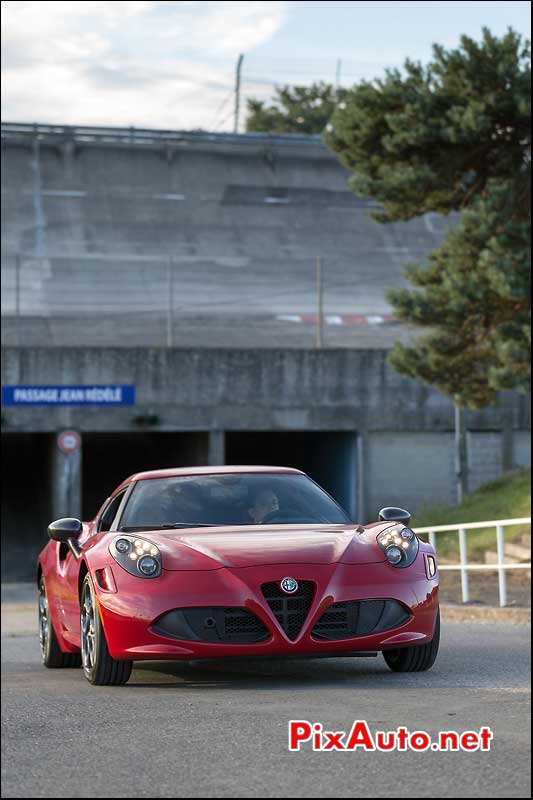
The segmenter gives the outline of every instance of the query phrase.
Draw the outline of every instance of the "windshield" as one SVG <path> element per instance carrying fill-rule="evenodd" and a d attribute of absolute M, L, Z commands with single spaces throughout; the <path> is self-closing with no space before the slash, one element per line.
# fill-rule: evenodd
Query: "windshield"
<path fill-rule="evenodd" d="M 228 525 L 296 524 L 301 523 L 344 524 L 349 523 L 349 518 L 336 502 L 305 475 L 272 473 L 227 473 L 221 474 L 187 476 L 141 480 L 136 483 L 121 518 L 120 529 L 168 527 L 192 527 L 196 525 L 220 526 Z"/>

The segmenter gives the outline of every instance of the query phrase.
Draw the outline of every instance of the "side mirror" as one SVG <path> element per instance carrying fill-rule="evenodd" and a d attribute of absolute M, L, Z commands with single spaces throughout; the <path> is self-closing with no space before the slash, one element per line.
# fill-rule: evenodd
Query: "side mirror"
<path fill-rule="evenodd" d="M 63 543 L 68 544 L 71 538 L 76 538 L 82 533 L 82 525 L 81 521 L 75 518 L 64 518 L 50 523 L 48 527 L 48 534 L 51 539 Z"/>
<path fill-rule="evenodd" d="M 408 526 L 411 519 L 411 514 L 407 510 L 395 507 L 384 507 L 379 512 L 379 520 L 387 522 L 400 522 Z"/>

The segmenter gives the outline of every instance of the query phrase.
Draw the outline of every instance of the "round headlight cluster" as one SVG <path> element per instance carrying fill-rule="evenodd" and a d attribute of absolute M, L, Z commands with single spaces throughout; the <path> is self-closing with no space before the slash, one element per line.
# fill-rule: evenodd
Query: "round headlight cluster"
<path fill-rule="evenodd" d="M 388 562 L 395 567 L 403 568 L 411 565 L 414 561 L 418 553 L 419 547 L 419 543 L 414 531 L 406 527 L 402 528 L 395 526 L 380 533 L 377 538 L 378 543 L 384 552 Z"/>
<path fill-rule="evenodd" d="M 140 577 L 152 578 L 160 575 L 162 567 L 161 555 L 157 546 L 150 541 L 131 535 L 123 534 L 112 541 L 109 547 L 109 550 L 114 559 L 126 570 L 131 574 Z"/>
<path fill-rule="evenodd" d="M 392 565 L 396 565 L 400 563 L 402 559 L 402 552 L 398 546 L 392 546 L 387 548 L 385 552 L 387 559 Z"/>
<path fill-rule="evenodd" d="M 153 575 L 157 572 L 158 568 L 158 563 L 154 557 L 150 556 L 144 556 L 139 559 L 137 564 L 139 571 L 144 575 L 149 577 Z"/>

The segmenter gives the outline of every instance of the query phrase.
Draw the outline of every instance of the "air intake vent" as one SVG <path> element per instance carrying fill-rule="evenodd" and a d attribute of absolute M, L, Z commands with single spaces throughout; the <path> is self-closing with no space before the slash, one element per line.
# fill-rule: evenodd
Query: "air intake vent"
<path fill-rule="evenodd" d="M 381 600 L 351 601 L 335 603 L 326 610 L 316 623 L 312 632 L 312 636 L 317 639 L 337 640 L 361 636 L 384 631 L 397 627 L 407 621 L 410 615 L 404 607 L 394 599 Z"/>
<path fill-rule="evenodd" d="M 236 644 L 252 644 L 267 640 L 271 635 L 261 620 L 248 610 L 243 608 L 203 607 L 178 609 L 165 613 L 155 621 L 152 627 L 153 631 L 162 635 L 183 640 L 215 643 Z"/>
<path fill-rule="evenodd" d="M 281 590 L 279 582 L 271 582 L 262 585 L 262 592 L 269 606 L 286 635 L 293 641 L 297 638 L 304 624 L 313 600 L 315 589 L 314 583 L 310 581 L 300 581 L 297 591 L 293 594 L 288 595 Z"/>

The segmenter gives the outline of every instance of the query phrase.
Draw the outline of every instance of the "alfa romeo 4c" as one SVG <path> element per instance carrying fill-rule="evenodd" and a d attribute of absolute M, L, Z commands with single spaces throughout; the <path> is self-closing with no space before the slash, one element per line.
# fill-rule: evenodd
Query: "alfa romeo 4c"
<path fill-rule="evenodd" d="M 82 667 L 87 680 L 96 685 L 120 685 L 128 681 L 134 660 L 192 660 L 214 658 L 375 656 L 380 650 L 391 670 L 405 672 L 430 669 L 436 657 L 439 644 L 438 574 L 435 553 L 430 545 L 421 541 L 409 526 L 410 514 L 399 508 L 383 508 L 377 521 L 363 526 L 352 522 L 338 504 L 306 474 L 291 468 L 230 466 L 163 470 L 133 474 L 116 489 L 90 523 L 71 518 L 51 522 L 48 529 L 50 540 L 37 558 L 40 646 L 45 667 Z"/>

